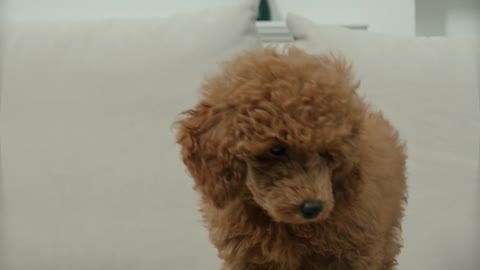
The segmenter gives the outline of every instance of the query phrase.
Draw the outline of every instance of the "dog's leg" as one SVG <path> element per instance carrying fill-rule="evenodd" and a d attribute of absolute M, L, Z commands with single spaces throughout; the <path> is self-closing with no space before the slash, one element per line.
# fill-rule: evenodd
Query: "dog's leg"
<path fill-rule="evenodd" d="M 254 265 L 247 262 L 242 262 L 244 263 L 237 263 L 234 265 L 226 266 L 224 263 L 224 267 L 223 265 L 222 270 L 272 270 L 276 268 L 271 268 L 267 265 L 261 266 Z"/>
<path fill-rule="evenodd" d="M 250 270 L 247 267 L 246 263 L 237 264 L 233 265 L 228 265 L 225 263 L 224 263 L 221 269 L 222 270 Z"/>
<path fill-rule="evenodd" d="M 235 264 L 231 264 L 225 263 L 223 265 L 222 270 L 253 270 L 250 265 L 246 262 L 240 262 L 242 263 L 236 262 Z"/>
<path fill-rule="evenodd" d="M 397 264 L 396 257 L 400 252 L 401 246 L 402 248 L 401 240 L 399 235 L 398 231 L 394 231 L 391 233 L 386 241 L 385 249 L 385 254 L 383 262 L 383 270 L 390 270 L 394 269 Z"/>
<path fill-rule="evenodd" d="M 327 269 L 332 270 L 384 270 L 383 264 L 384 254 L 383 245 L 374 245 L 368 248 L 360 248 L 356 250 L 349 253 L 345 258 L 345 259 L 335 263 Z"/>
<path fill-rule="evenodd" d="M 224 265 L 221 270 L 309 270 L 311 269 L 309 268 L 292 268 L 284 265 L 272 264 L 266 264 L 258 265 L 247 263 L 244 263 L 240 264 L 236 264 L 238 265 L 228 267 Z M 316 270 L 318 269 L 316 268 L 312 268 L 311 270 Z M 321 268 L 317 270 L 324 270 Z"/>

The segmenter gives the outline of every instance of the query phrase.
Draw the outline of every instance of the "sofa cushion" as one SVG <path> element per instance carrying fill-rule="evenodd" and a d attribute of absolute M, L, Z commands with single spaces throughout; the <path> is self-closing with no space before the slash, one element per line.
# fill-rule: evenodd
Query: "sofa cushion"
<path fill-rule="evenodd" d="M 217 62 L 259 44 L 255 28 L 258 0 L 246 0 L 234 5 L 164 18 L 140 19 L 108 19 L 93 21 L 31 21 L 10 23 L 2 35 L 2 89 L 0 122 L 1 138 L 2 180 L 0 184 L 0 209 L 1 234 L 0 270 L 33 269 L 38 270 L 137 269 L 219 269 L 219 263 L 197 211 L 197 196 L 192 189 L 193 184 L 181 161 L 172 126 L 177 114 L 191 107 L 197 99 L 197 92 L 204 77 L 216 69 Z"/>

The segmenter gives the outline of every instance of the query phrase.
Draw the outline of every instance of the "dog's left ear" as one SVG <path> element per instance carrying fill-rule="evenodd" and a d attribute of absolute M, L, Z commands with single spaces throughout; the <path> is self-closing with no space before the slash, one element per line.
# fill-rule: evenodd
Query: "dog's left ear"
<path fill-rule="evenodd" d="M 336 207 L 350 207 L 353 203 L 354 205 L 360 191 L 361 187 L 364 181 L 361 171 L 364 166 L 360 148 L 363 147 L 363 122 L 362 118 L 358 118 L 357 121 L 352 119 L 355 124 L 352 129 L 352 133 L 350 139 L 346 139 L 336 147 L 343 153 L 341 165 L 333 172 L 332 177 L 335 202 Z M 356 114 L 361 115 L 364 113 L 359 109 Z"/>
<path fill-rule="evenodd" d="M 211 201 L 218 208 L 222 208 L 238 194 L 246 175 L 246 167 L 243 161 L 239 160 L 230 152 L 236 141 L 230 134 L 231 130 L 230 119 L 221 111 L 214 110 L 210 105 L 200 103 L 195 109 L 185 113 L 186 118 L 178 122 L 179 128 L 177 135 L 177 141 L 181 146 L 181 152 L 183 161 L 187 167 L 195 182 L 195 186 L 202 194 L 204 199 Z"/>

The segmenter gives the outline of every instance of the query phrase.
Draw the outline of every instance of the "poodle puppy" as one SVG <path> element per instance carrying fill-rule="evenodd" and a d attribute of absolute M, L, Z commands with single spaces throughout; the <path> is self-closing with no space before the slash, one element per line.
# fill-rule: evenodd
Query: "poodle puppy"
<path fill-rule="evenodd" d="M 397 131 L 379 112 L 373 112 L 356 92 L 358 84 L 353 78 L 350 65 L 341 57 L 333 55 L 314 56 L 290 46 L 281 53 L 274 48 L 261 48 L 243 53 L 223 65 L 223 69 L 204 82 L 202 100 L 178 122 L 177 140 L 181 147 L 182 158 L 195 182 L 195 188 L 201 195 L 201 211 L 208 228 L 210 239 L 217 249 L 225 270 L 247 270 L 394 269 L 395 259 L 401 248 L 401 222 L 406 196 L 405 150 Z"/>

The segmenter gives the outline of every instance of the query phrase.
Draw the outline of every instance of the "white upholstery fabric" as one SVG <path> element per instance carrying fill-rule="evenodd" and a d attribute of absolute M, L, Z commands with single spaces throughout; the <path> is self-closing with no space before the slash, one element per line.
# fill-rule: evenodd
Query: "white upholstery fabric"
<path fill-rule="evenodd" d="M 297 40 L 295 45 L 312 53 L 322 53 L 328 51 L 339 52 L 351 60 L 357 77 L 361 82 L 360 93 L 375 107 L 381 110 L 396 125 L 408 144 L 409 160 L 409 203 L 404 224 L 404 234 L 405 246 L 399 259 L 399 269 L 445 270 L 454 269 L 479 269 L 478 250 L 480 217 L 479 157 L 479 136 L 480 132 L 478 58 L 477 44 L 473 41 L 438 38 L 404 38 L 332 27 L 323 27 L 292 13 L 287 20 L 287 25 Z"/>
<path fill-rule="evenodd" d="M 255 23 L 258 0 L 241 0 L 237 5 L 159 19 L 131 20 L 118 19 L 84 22 L 61 21 L 12 23 L 2 35 L 1 84 L 2 92 L 0 114 L 2 176 L 0 184 L 0 270 L 76 270 L 219 269 L 216 252 L 209 242 L 196 206 L 198 197 L 192 190 L 193 185 L 182 164 L 171 127 L 177 114 L 191 107 L 197 99 L 197 92 L 204 76 L 216 68 L 217 62 L 245 49 L 258 46 Z"/>

